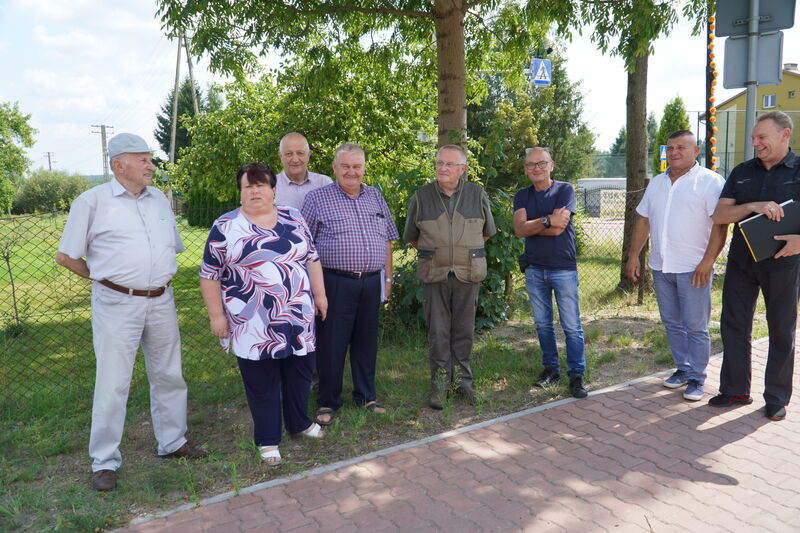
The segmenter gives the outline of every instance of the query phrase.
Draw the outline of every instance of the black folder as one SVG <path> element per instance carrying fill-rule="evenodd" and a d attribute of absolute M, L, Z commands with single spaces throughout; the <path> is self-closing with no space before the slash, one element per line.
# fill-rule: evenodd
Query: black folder
<path fill-rule="evenodd" d="M 785 241 L 773 239 L 774 235 L 800 234 L 800 201 L 788 200 L 781 204 L 784 211 L 784 217 L 779 221 L 772 221 L 762 214 L 756 215 L 741 221 L 738 224 L 753 257 L 756 262 L 771 258 L 785 245 Z"/>

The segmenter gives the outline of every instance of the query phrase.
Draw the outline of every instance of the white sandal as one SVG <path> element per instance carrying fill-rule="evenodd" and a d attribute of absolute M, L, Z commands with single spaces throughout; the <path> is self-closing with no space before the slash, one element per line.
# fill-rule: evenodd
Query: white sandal
<path fill-rule="evenodd" d="M 316 439 L 321 439 L 326 435 L 322 429 L 321 425 L 313 421 L 312 424 L 309 428 L 299 434 L 304 437 Z"/>
<path fill-rule="evenodd" d="M 279 450 L 277 446 L 260 446 L 259 450 L 261 458 L 268 466 L 277 466 L 281 464 L 282 460 Z M 269 460 L 271 459 L 277 459 L 275 460 Z"/>

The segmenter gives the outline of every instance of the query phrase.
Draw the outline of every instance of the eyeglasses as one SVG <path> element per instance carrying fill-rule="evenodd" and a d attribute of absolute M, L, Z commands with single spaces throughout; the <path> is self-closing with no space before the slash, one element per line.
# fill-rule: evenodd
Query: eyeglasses
<path fill-rule="evenodd" d="M 524 168 L 533 170 L 534 169 L 543 169 L 547 167 L 551 162 L 552 161 L 541 161 L 537 162 L 527 162 L 524 164 Z"/>
<path fill-rule="evenodd" d="M 438 161 L 435 161 L 435 167 L 438 168 L 446 167 L 448 169 L 453 169 L 460 166 L 464 165 L 464 163 L 446 162 L 440 160 L 436 160 Z"/>

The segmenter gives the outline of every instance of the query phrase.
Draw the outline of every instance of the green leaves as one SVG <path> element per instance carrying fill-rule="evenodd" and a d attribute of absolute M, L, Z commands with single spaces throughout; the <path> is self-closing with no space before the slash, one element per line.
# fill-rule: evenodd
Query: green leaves
<path fill-rule="evenodd" d="M 32 116 L 22 114 L 17 103 L 0 102 L 0 212 L 7 212 L 11 205 L 14 194 L 14 185 L 20 181 L 31 162 L 25 155 L 24 148 L 30 148 L 34 143 L 34 135 L 38 132 L 27 123 Z"/>

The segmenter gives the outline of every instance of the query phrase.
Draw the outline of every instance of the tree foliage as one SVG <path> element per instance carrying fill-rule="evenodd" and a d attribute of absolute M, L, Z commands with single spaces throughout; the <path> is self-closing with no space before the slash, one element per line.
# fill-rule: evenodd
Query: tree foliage
<path fill-rule="evenodd" d="M 93 186 L 91 182 L 83 176 L 76 174 L 69 174 L 65 171 L 38 169 L 21 182 L 13 202 L 13 213 L 33 213 L 57 211 L 67 211 L 75 198 L 83 192 Z"/>
<path fill-rule="evenodd" d="M 202 94 L 198 86 L 187 77 L 179 86 L 177 116 L 178 114 L 178 124 L 176 130 L 176 138 L 175 161 L 179 161 L 181 150 L 191 145 L 191 137 L 185 125 L 186 119 L 195 115 L 192 92 L 194 89 L 201 113 L 206 109 L 206 103 L 202 98 Z M 170 153 L 172 118 L 172 112 L 175 95 L 175 89 L 171 90 L 156 117 L 157 125 L 153 133 L 162 151 L 166 154 Z"/>
<path fill-rule="evenodd" d="M 22 114 L 17 103 L 0 102 L 0 212 L 6 212 L 11 208 L 15 190 L 15 185 L 20 181 L 31 162 L 26 156 L 24 149 L 32 147 L 34 143 L 34 136 L 37 132 L 29 123 L 31 116 Z"/>
<path fill-rule="evenodd" d="M 535 146 L 548 146 L 556 164 L 553 174 L 554 179 L 573 182 L 579 178 L 593 175 L 594 135 L 583 120 L 583 97 L 577 84 L 570 81 L 567 75 L 563 57 L 556 53 L 552 57 L 552 86 L 545 88 L 528 87 L 519 91 L 508 91 L 499 83 L 489 80 L 490 92 L 481 104 L 470 105 L 468 117 L 468 133 L 482 148 L 480 160 L 487 173 L 487 187 L 513 189 L 527 185 L 523 170 L 523 154 L 525 148 Z"/>
<path fill-rule="evenodd" d="M 690 124 L 683 100 L 678 96 L 673 99 L 665 105 L 664 112 L 657 132 L 655 135 L 655 150 L 652 161 L 653 167 L 653 173 L 656 174 L 660 172 L 660 155 L 658 149 L 661 145 L 665 145 L 669 135 L 677 131 L 690 129 Z"/>
<path fill-rule="evenodd" d="M 420 66 L 429 74 L 436 73 L 434 86 L 438 99 L 438 139 L 441 144 L 461 139 L 466 126 L 466 106 L 470 95 L 481 95 L 480 71 L 508 71 L 508 82 L 523 82 L 522 65 L 528 61 L 529 50 L 541 42 L 549 24 L 551 3 L 531 2 L 525 6 L 513 0 L 303 0 L 287 0 L 268 2 L 256 0 L 194 2 L 187 0 L 159 0 L 159 14 L 165 28 L 174 35 L 184 32 L 192 35 L 192 49 L 210 55 L 212 69 L 244 78 L 258 68 L 257 55 L 276 49 L 287 55 L 324 58 L 326 50 L 333 44 L 348 41 L 361 45 L 362 52 L 408 57 L 412 48 Z M 326 77 L 319 76 L 316 83 L 326 83 Z"/>

